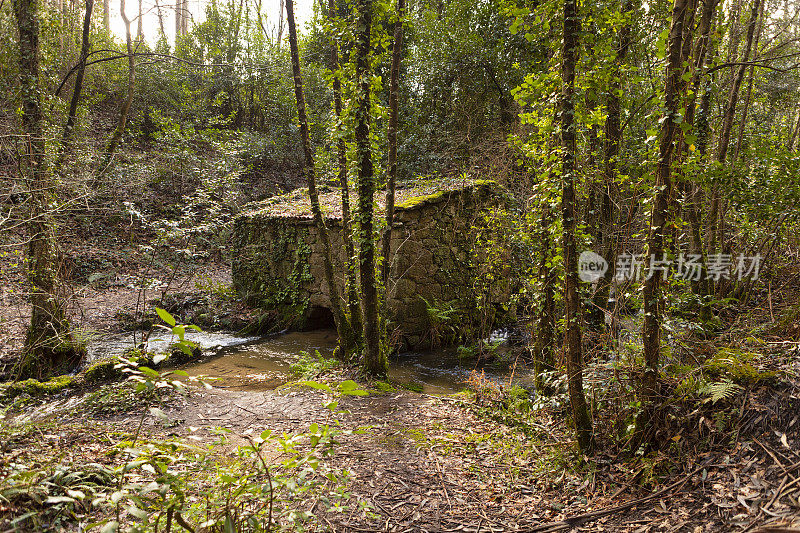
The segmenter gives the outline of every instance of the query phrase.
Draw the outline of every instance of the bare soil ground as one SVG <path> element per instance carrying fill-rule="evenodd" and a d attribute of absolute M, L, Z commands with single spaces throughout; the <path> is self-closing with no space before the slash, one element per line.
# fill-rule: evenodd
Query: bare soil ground
<path fill-rule="evenodd" d="M 342 407 L 350 412 L 340 417 L 344 429 L 369 428 L 365 433 L 344 436 L 328 463 L 354 473 L 349 486 L 353 502 L 368 502 L 373 514 L 364 514 L 355 503 L 339 514 L 310 507 L 319 519 L 319 529 L 334 531 L 473 531 L 571 531 L 670 532 L 752 531 L 767 524 L 782 528 L 769 531 L 796 531 L 786 524 L 800 523 L 800 393 L 796 354 L 785 351 L 775 362 L 789 376 L 780 387 L 758 387 L 738 395 L 731 426 L 736 430 L 735 440 L 714 430 L 720 422 L 707 411 L 688 413 L 674 424 L 687 430 L 666 438 L 662 452 L 645 459 L 601 454 L 583 459 L 576 457 L 565 410 L 545 410 L 524 429 L 491 416 L 499 407 L 489 400 L 434 397 L 401 390 L 342 399 Z M 112 463 L 109 452 L 120 439 L 136 431 L 142 406 L 120 406 L 118 411 L 99 413 L 79 408 L 86 391 L 68 391 L 43 403 L 8 414 L 2 421 L 10 438 L 0 445 L 0 485 L 5 465 L 29 460 L 37 464 L 67 464 L 73 461 Z M 186 397 L 173 397 L 164 407 L 171 422 L 167 428 L 154 418 L 146 418 L 143 439 L 197 437 L 211 443 L 216 426 L 230 429 L 235 437 L 249 431 L 302 432 L 313 423 L 329 420 L 322 392 L 294 388 L 271 391 L 196 390 Z M 198 280 L 229 284 L 229 269 L 220 263 L 202 269 L 134 268 L 122 261 L 109 267 L 106 277 L 80 286 L 71 295 L 73 318 L 78 326 L 103 332 L 119 331 L 121 318 L 142 311 L 145 302 L 171 292 L 193 292 Z M 21 267 L 8 258 L 3 261 L 0 307 L 0 349 L 7 355 L 18 349 L 27 319 Z M 0 531 L 6 531 L 9 520 L 23 510 L 0 503 Z M 677 452 L 671 448 L 691 441 Z"/>
<path fill-rule="evenodd" d="M 343 436 L 328 464 L 353 472 L 348 488 L 353 496 L 342 514 L 312 508 L 321 529 L 332 531 L 474 531 L 590 531 L 669 532 L 751 531 L 765 523 L 787 524 L 800 519 L 800 423 L 800 401 L 795 388 L 763 397 L 764 391 L 753 391 L 743 407 L 743 423 L 756 433 L 730 447 L 669 461 L 664 456 L 648 461 L 633 461 L 599 455 L 575 469 L 574 445 L 559 413 L 541 413 L 534 437 L 487 417 L 474 401 L 398 391 L 343 398 L 340 406 L 350 412 L 339 416 L 343 429 L 369 428 L 365 433 Z M 231 444 L 242 443 L 244 433 L 258 434 L 265 429 L 291 434 L 306 431 L 311 423 L 330 421 L 329 412 L 321 406 L 325 396 L 319 391 L 296 387 L 273 391 L 193 390 L 190 395 L 175 397 L 163 407 L 171 422 L 166 426 L 154 417 L 146 417 L 142 439 L 192 438 L 209 443 L 216 439 L 215 427 L 232 430 Z M 9 425 L 33 421 L 40 429 L 4 446 L 5 462 L 24 460 L 26 456 L 52 454 L 47 448 L 60 450 L 59 461 L 108 462 L 115 441 L 133 433 L 140 422 L 140 409 L 92 416 L 76 407 L 81 403 L 81 394 L 68 396 L 4 422 Z M 370 503 L 373 516 L 360 512 L 357 501 Z M 673 470 L 656 475 L 658 460 Z M 4 514 L 13 510 L 0 506 L 0 526 Z M 779 424 L 786 427 L 785 432 L 774 429 Z M 790 410 L 780 413 L 781 404 Z"/>

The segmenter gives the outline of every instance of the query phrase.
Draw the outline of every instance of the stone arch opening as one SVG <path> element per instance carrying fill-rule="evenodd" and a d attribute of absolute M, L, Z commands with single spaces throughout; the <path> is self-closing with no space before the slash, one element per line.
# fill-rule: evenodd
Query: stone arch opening
<path fill-rule="evenodd" d="M 303 329 L 307 331 L 335 328 L 335 323 L 333 315 L 329 308 L 321 306 L 311 306 L 305 325 Z"/>

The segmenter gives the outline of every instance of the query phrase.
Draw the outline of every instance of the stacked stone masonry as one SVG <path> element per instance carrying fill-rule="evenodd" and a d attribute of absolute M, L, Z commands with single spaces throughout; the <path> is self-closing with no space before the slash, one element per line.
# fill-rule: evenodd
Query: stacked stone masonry
<path fill-rule="evenodd" d="M 391 266 L 388 293 L 390 328 L 406 349 L 423 348 L 431 344 L 431 325 L 426 303 L 447 302 L 461 310 L 460 316 L 467 320 L 474 305 L 473 287 L 477 273 L 473 251 L 476 229 L 486 210 L 503 202 L 494 182 L 474 181 L 461 187 L 409 199 L 397 205 L 391 236 Z M 237 291 L 253 305 L 278 312 L 284 325 L 295 330 L 309 327 L 320 310 L 330 307 L 329 291 L 324 277 L 322 245 L 318 230 L 309 216 L 273 211 L 250 211 L 237 218 L 234 233 L 233 281 Z M 334 259 L 335 274 L 340 288 L 344 286 L 344 249 L 341 218 L 330 217 L 326 221 Z M 494 298 L 502 300 L 504 291 L 499 291 Z"/>

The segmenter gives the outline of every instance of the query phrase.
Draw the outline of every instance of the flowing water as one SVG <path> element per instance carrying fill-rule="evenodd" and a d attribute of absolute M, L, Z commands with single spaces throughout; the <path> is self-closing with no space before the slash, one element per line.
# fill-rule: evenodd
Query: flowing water
<path fill-rule="evenodd" d="M 181 366 L 189 375 L 215 377 L 214 386 L 241 390 L 265 390 L 274 388 L 292 379 L 291 365 L 299 360 L 302 352 L 313 354 L 318 351 L 323 357 L 332 357 L 336 341 L 336 333 L 333 329 L 302 332 L 291 332 L 265 338 L 255 337 L 240 337 L 232 334 L 187 332 L 187 339 L 197 343 L 203 350 L 204 356 L 200 361 Z M 513 370 L 495 368 L 491 365 L 477 368 L 474 359 L 461 359 L 454 348 L 399 354 L 390 358 L 389 380 L 395 383 L 412 386 L 430 394 L 446 394 L 462 390 L 473 371 L 480 373 L 485 379 L 506 385 L 509 381 L 529 387 L 533 382 L 530 370 L 520 364 Z M 90 361 L 111 357 L 135 345 L 132 333 L 113 337 L 90 345 Z M 167 335 L 147 343 L 150 351 L 165 350 L 173 340 Z"/>

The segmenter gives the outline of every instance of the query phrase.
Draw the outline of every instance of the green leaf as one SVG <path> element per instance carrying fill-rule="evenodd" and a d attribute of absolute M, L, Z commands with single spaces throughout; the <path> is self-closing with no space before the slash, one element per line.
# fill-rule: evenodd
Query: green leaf
<path fill-rule="evenodd" d="M 327 391 L 328 392 L 332 392 L 331 387 L 326 384 L 314 381 L 302 381 L 298 383 L 314 389 Z"/>
<path fill-rule="evenodd" d="M 230 515 L 226 515 L 224 525 L 224 530 L 223 528 L 224 533 L 237 533 L 236 528 Z"/>
<path fill-rule="evenodd" d="M 129 505 L 126 509 L 129 513 L 140 520 L 144 520 L 148 518 L 148 513 L 145 511 L 133 505 Z"/>
<path fill-rule="evenodd" d="M 140 367 L 139 366 L 139 370 L 148 377 L 149 377 L 153 379 L 158 379 L 160 378 L 160 374 L 156 371 L 148 367 L 144 366 Z"/>
<path fill-rule="evenodd" d="M 171 326 L 176 326 L 176 321 L 174 317 L 170 313 L 165 310 L 160 308 L 156 308 L 156 311 L 159 317 L 165 322 Z"/>
<path fill-rule="evenodd" d="M 346 380 L 339 385 L 339 388 L 341 392 L 346 392 L 357 389 L 358 385 L 355 381 L 351 380 Z"/>
<path fill-rule="evenodd" d="M 668 25 L 660 34 L 657 43 L 657 57 L 663 60 L 666 56 L 666 52 L 670 29 Z"/>
<path fill-rule="evenodd" d="M 164 420 L 168 420 L 168 417 L 165 412 L 164 412 L 160 409 L 155 407 L 151 407 L 149 410 L 151 414 L 152 414 L 160 419 Z"/>
<path fill-rule="evenodd" d="M 50 505 L 65 503 L 72 503 L 76 501 L 74 498 L 65 496 L 51 496 L 46 499 L 44 503 Z"/>
<path fill-rule="evenodd" d="M 100 529 L 100 533 L 115 533 L 117 532 L 119 528 L 119 524 L 116 520 L 112 520 L 105 524 L 101 530 Z"/>

